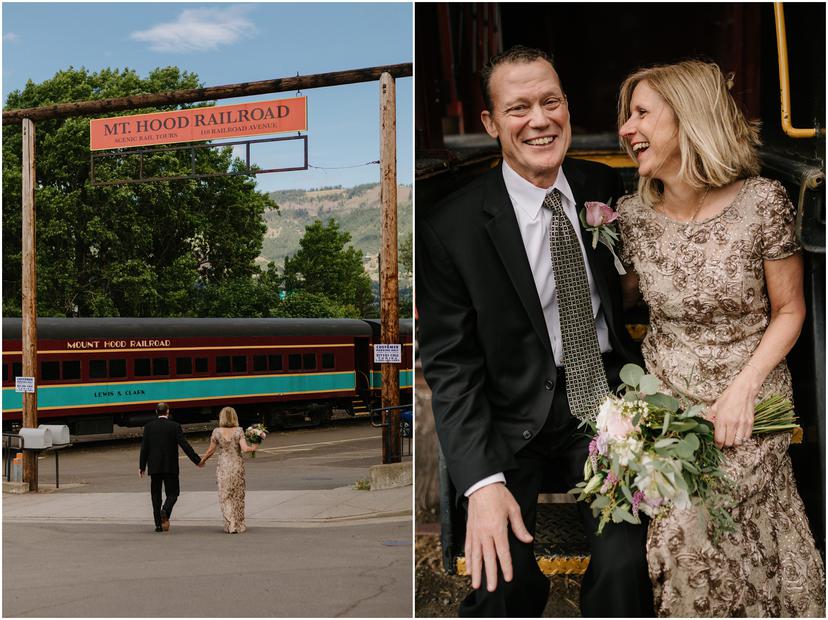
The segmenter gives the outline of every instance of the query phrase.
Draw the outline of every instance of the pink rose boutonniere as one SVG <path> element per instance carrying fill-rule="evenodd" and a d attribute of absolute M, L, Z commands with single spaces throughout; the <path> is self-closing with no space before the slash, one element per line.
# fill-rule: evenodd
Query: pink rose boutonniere
<path fill-rule="evenodd" d="M 596 249 L 598 242 L 606 246 L 612 254 L 615 267 L 619 274 L 623 275 L 627 272 L 615 253 L 614 248 L 618 240 L 618 234 L 614 223 L 618 217 L 618 213 L 605 203 L 595 201 L 585 202 L 584 208 L 580 212 L 580 220 L 585 229 L 592 233 L 592 247 Z"/>

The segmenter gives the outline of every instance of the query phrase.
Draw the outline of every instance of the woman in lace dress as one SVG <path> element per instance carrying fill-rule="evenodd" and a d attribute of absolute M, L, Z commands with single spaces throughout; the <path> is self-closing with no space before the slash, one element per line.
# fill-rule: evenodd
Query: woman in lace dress
<path fill-rule="evenodd" d="M 202 458 L 201 463 L 205 463 L 218 450 L 218 460 L 216 469 L 219 503 L 224 520 L 224 532 L 229 533 L 240 533 L 246 531 L 245 518 L 245 468 L 242 452 L 255 452 L 257 445 L 248 445 L 244 437 L 244 433 L 238 422 L 237 414 L 233 408 L 227 406 L 221 410 L 219 418 L 219 427 L 213 430 L 210 446 Z"/>
<path fill-rule="evenodd" d="M 624 260 L 632 269 L 625 285 L 628 293 L 640 292 L 650 309 L 650 327 L 642 347 L 648 369 L 675 395 L 693 403 L 704 403 L 715 428 L 715 442 L 724 449 L 724 467 L 734 484 L 736 531 L 714 544 L 707 523 L 696 509 L 673 511 L 649 525 L 647 558 L 659 616 L 823 616 L 825 611 L 824 572 L 796 486 L 788 454 L 789 432 L 751 438 L 754 403 L 776 392 L 792 400 L 791 378 L 784 359 L 799 335 L 805 314 L 802 259 L 794 230 L 794 211 L 781 184 L 758 176 L 758 129 L 746 122 L 729 93 L 727 82 L 715 64 L 690 61 L 638 71 L 621 86 L 619 105 L 619 133 L 628 152 L 638 163 L 639 193 L 624 197 L 618 204 Z"/>

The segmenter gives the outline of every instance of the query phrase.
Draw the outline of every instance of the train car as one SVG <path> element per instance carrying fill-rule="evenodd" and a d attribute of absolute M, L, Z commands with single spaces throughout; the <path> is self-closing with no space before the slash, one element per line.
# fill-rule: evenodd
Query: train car
<path fill-rule="evenodd" d="M 229 319 L 43 318 L 38 320 L 38 421 L 69 424 L 72 434 L 110 433 L 114 424 L 139 427 L 153 416 L 155 402 L 169 402 L 177 420 L 184 423 L 214 419 L 222 406 L 233 405 L 244 422 L 261 421 L 270 426 L 318 425 L 337 412 L 354 415 L 355 404 L 371 402 L 371 369 L 368 364 L 374 331 L 367 321 L 346 319 Z M 22 375 L 21 319 L 3 319 L 3 425 L 21 424 L 22 394 L 15 392 L 15 377 Z"/>

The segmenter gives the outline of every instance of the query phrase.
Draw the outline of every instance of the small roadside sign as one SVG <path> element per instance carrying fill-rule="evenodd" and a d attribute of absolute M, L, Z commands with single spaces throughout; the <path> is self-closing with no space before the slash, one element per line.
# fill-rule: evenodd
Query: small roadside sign
<path fill-rule="evenodd" d="M 35 381 L 34 377 L 19 376 L 15 378 L 15 392 L 20 393 L 35 393 Z"/>
<path fill-rule="evenodd" d="M 386 363 L 401 364 L 401 344 L 374 344 L 374 363 Z"/>

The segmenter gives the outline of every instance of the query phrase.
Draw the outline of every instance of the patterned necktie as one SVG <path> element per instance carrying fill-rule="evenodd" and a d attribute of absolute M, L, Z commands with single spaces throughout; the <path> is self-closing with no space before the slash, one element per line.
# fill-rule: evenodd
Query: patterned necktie
<path fill-rule="evenodd" d="M 594 320 L 586 269 L 578 237 L 563 209 L 560 191 L 555 189 L 545 197 L 543 207 L 549 209 L 552 217 L 549 227 L 549 243 L 559 305 L 561 333 L 566 374 L 566 391 L 572 414 L 581 420 L 594 420 L 605 397 L 610 393 L 603 364 Z"/>

